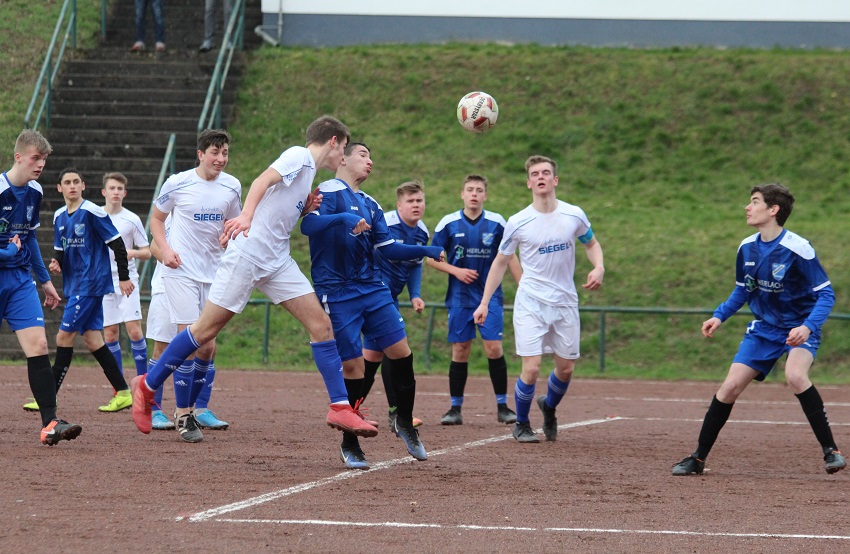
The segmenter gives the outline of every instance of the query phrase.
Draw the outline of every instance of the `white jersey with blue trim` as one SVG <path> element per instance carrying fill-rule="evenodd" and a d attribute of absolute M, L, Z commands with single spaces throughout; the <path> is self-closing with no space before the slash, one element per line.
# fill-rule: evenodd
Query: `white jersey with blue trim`
<path fill-rule="evenodd" d="M 241 233 L 230 240 L 228 248 L 234 248 L 243 258 L 268 271 L 275 271 L 285 265 L 290 259 L 290 235 L 297 225 L 309 194 L 316 174 L 316 164 L 309 150 L 305 147 L 295 146 L 284 151 L 270 167 L 279 173 L 282 179 L 267 190 L 257 206 L 247 238 Z"/>
<path fill-rule="evenodd" d="M 237 217 L 241 212 L 241 182 L 223 171 L 213 182 L 201 178 L 194 168 L 171 176 L 163 185 L 160 195 L 154 203 L 160 211 L 171 214 L 172 220 L 168 243 L 171 248 L 179 254 L 182 263 L 176 268 L 165 268 L 165 276 L 184 276 L 198 282 L 211 283 L 214 277 L 224 250 L 218 241 L 224 229 L 225 220 Z"/>
<path fill-rule="evenodd" d="M 119 232 L 127 250 L 149 246 L 149 242 L 143 225 L 139 217 L 132 211 L 123 208 L 117 214 L 108 214 L 113 224 Z M 135 259 L 128 259 L 128 269 L 131 282 L 138 288 L 139 277 Z M 109 252 L 112 271 L 113 284 L 116 291 L 119 290 L 119 281 L 117 268 L 114 253 L 110 248 Z"/>
<path fill-rule="evenodd" d="M 542 213 L 529 206 L 508 219 L 503 239 L 499 247 L 499 253 L 509 256 L 518 250 L 523 272 L 518 288 L 544 304 L 578 306 L 578 297 L 574 281 L 575 263 L 575 250 L 578 237 L 586 235 L 590 229 L 590 223 L 582 209 L 559 200 L 557 208 L 550 213 Z"/>
<path fill-rule="evenodd" d="M 54 250 L 63 252 L 62 266 L 63 288 L 65 296 L 102 296 L 116 291 L 113 286 L 108 243 L 120 237 L 120 235 L 103 208 L 87 200 L 83 201 L 73 213 L 69 214 L 66 205 L 54 212 Z"/>

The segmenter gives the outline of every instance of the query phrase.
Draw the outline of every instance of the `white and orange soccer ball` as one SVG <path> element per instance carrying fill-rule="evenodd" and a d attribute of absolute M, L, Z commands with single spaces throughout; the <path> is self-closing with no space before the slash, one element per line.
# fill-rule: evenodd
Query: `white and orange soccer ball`
<path fill-rule="evenodd" d="M 496 100 L 490 95 L 485 92 L 476 91 L 469 93 L 462 97 L 457 106 L 457 117 L 462 127 L 468 131 L 476 133 L 483 133 L 493 128 L 496 124 L 498 117 L 499 110 Z"/>

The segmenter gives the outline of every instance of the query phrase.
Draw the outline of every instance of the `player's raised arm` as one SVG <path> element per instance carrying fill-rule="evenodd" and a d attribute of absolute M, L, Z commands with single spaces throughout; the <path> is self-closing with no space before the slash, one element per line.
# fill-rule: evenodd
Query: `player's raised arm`
<path fill-rule="evenodd" d="M 228 220 L 225 224 L 223 233 L 228 239 L 232 238 L 241 232 L 247 238 L 256 208 L 270 187 L 282 180 L 282 177 L 278 171 L 270 167 L 253 181 L 244 202 L 241 213 L 238 217 Z"/>

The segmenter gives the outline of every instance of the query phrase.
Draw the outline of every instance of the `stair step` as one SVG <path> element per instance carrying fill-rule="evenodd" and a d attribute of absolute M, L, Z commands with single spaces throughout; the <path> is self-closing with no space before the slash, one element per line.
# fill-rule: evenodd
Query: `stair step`
<path fill-rule="evenodd" d="M 75 142 L 55 141 L 51 142 L 54 152 L 49 159 L 51 166 L 57 157 L 79 158 L 77 157 L 108 158 L 133 157 L 138 158 L 157 158 L 161 160 L 165 153 L 166 146 L 164 142 L 157 144 L 143 143 L 131 144 L 97 143 L 90 142 L 83 144 Z M 184 144 L 176 149 L 175 154 L 177 158 L 194 159 L 196 152 L 195 144 Z"/>
<path fill-rule="evenodd" d="M 82 87 L 76 86 L 66 87 L 58 87 L 54 94 L 54 100 L 58 102 L 67 101 L 88 100 L 102 102 L 116 102 L 135 103 L 142 99 L 149 103 L 159 102 L 174 103 L 194 103 L 203 104 L 206 98 L 207 88 L 197 89 L 171 90 L 166 94 L 159 88 L 144 89 L 138 88 L 110 88 Z M 223 90 L 223 102 L 228 103 L 234 103 L 236 94 L 234 90 Z"/>
<path fill-rule="evenodd" d="M 82 117 L 76 116 L 54 114 L 52 118 L 52 132 L 60 132 L 64 129 L 101 129 L 118 130 L 132 128 L 140 130 L 161 131 L 166 133 L 176 131 L 191 132 L 197 129 L 199 114 L 192 117 L 174 116 L 160 119 L 142 118 L 137 118 L 130 116 L 86 116 Z"/>
<path fill-rule="evenodd" d="M 114 116 L 144 118 L 170 118 L 174 113 L 195 114 L 199 117 L 203 110 L 204 103 L 154 103 L 143 101 L 135 103 L 117 102 L 77 101 L 65 101 L 54 104 L 54 110 L 64 115 L 87 117 L 101 117 Z"/>

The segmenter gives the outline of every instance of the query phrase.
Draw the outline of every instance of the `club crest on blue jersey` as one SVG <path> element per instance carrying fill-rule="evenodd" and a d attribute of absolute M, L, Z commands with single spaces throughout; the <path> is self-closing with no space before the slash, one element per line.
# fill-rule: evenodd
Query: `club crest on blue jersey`
<path fill-rule="evenodd" d="M 772 269 L 772 274 L 774 278 L 780 281 L 784 278 L 786 271 L 786 264 L 774 263 Z"/>
<path fill-rule="evenodd" d="M 485 232 L 486 233 L 482 233 L 482 243 L 486 246 L 490 246 L 493 244 L 494 236 L 495 238 L 495 233 Z"/>
<path fill-rule="evenodd" d="M 754 291 L 757 287 L 757 282 L 755 278 L 747 274 L 744 279 L 745 289 L 749 292 Z"/>
<path fill-rule="evenodd" d="M 8 230 L 9 226 L 9 224 L 8 220 L 4 219 L 0 219 L 0 233 L 4 233 Z"/>
<path fill-rule="evenodd" d="M 75 224 L 74 227 L 74 234 L 79 237 L 79 236 L 83 236 L 85 233 L 85 224 Z"/>
<path fill-rule="evenodd" d="M 455 260 L 459 260 L 463 258 L 465 253 L 464 248 L 461 244 L 455 247 L 454 258 Z"/>

